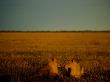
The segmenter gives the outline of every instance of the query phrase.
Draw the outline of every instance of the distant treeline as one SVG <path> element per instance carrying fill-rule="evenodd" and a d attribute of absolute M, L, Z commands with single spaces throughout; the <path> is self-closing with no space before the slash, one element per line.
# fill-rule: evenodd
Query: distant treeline
<path fill-rule="evenodd" d="M 2 30 L 0 32 L 110 32 L 110 30 L 99 31 L 89 30 L 77 31 L 16 31 L 10 30 L 12 31 L 4 30 L 6 31 Z"/>

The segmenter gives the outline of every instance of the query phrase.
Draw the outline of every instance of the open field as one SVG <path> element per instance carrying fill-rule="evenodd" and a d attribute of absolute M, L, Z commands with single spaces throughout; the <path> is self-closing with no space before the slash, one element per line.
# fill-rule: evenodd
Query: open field
<path fill-rule="evenodd" d="M 78 59 L 80 64 L 84 67 L 85 71 L 85 74 L 89 74 L 87 76 L 91 75 L 90 76 L 80 81 L 81 82 L 106 82 L 109 80 L 110 70 L 110 32 L 65 32 L 32 32 L 34 33 L 28 32 L 1 32 L 0 35 L 0 78 L 2 77 L 7 78 L 11 77 L 11 82 L 37 82 L 36 78 L 37 74 L 39 68 L 43 67 L 47 62 L 48 59 L 52 57 L 56 57 L 58 59 L 59 65 L 63 65 L 73 58 L 74 58 Z M 67 82 L 71 82 L 73 81 L 69 81 Z M 66 82 L 68 81 L 63 81 Z"/>

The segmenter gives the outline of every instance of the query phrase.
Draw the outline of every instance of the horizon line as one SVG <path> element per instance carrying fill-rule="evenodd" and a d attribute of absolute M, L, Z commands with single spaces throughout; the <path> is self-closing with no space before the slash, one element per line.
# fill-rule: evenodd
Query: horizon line
<path fill-rule="evenodd" d="M 28 31 L 22 30 L 0 30 L 0 32 L 110 32 L 110 30 L 73 30 L 69 31 L 65 30 L 61 30 L 57 31 L 59 30 L 53 31 L 55 30 L 51 31 L 48 30 L 44 31 L 46 30 L 38 31 L 34 31 L 26 30 Z"/>

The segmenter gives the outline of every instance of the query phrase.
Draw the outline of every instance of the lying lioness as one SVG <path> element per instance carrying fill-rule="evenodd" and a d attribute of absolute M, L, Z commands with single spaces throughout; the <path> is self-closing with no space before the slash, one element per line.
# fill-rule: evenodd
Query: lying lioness
<path fill-rule="evenodd" d="M 76 59 L 71 59 L 73 60 L 69 63 L 65 65 L 65 69 L 70 73 L 70 76 L 72 76 L 76 78 L 80 78 L 81 76 L 82 74 L 83 76 L 84 70 L 84 69 L 79 66 L 81 65 L 74 60 Z"/>
<path fill-rule="evenodd" d="M 58 75 L 58 67 L 57 60 L 54 58 L 53 58 L 49 61 L 48 65 L 49 71 L 50 76 L 54 76 Z"/>

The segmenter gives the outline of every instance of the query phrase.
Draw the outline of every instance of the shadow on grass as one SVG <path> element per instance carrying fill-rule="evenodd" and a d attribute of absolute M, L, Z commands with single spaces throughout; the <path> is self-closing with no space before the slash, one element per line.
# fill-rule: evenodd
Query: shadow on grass
<path fill-rule="evenodd" d="M 24 74 L 20 73 L 22 74 L 16 76 L 9 74 L 11 75 L 7 74 L 0 74 L 0 82 L 110 82 L 110 77 L 109 79 L 110 75 L 110 70 L 106 70 L 94 69 L 85 73 L 81 78 L 77 79 L 71 76 L 67 76 L 66 74 L 66 70 L 64 68 L 60 68 L 59 71 L 61 71 L 59 76 L 51 77 L 48 75 L 45 74 L 43 75 L 38 76 L 40 75 L 36 73 L 38 72 L 33 73 L 31 76 Z"/>
<path fill-rule="evenodd" d="M 97 68 L 96 70 L 94 67 L 94 69 L 85 73 L 84 72 L 84 76 L 83 74 L 80 78 L 75 78 L 71 76 L 69 76 L 66 74 L 66 70 L 63 68 L 58 69 L 61 71 L 59 76 L 53 77 L 51 77 L 47 75 L 37 76 L 33 76 L 30 80 L 29 78 L 28 82 L 110 82 L 110 77 L 109 79 L 110 75 L 110 70 L 101 70 Z"/>
<path fill-rule="evenodd" d="M 11 82 L 11 75 L 10 75 L 6 74 L 8 75 L 4 74 L 0 74 L 0 82 Z"/>

